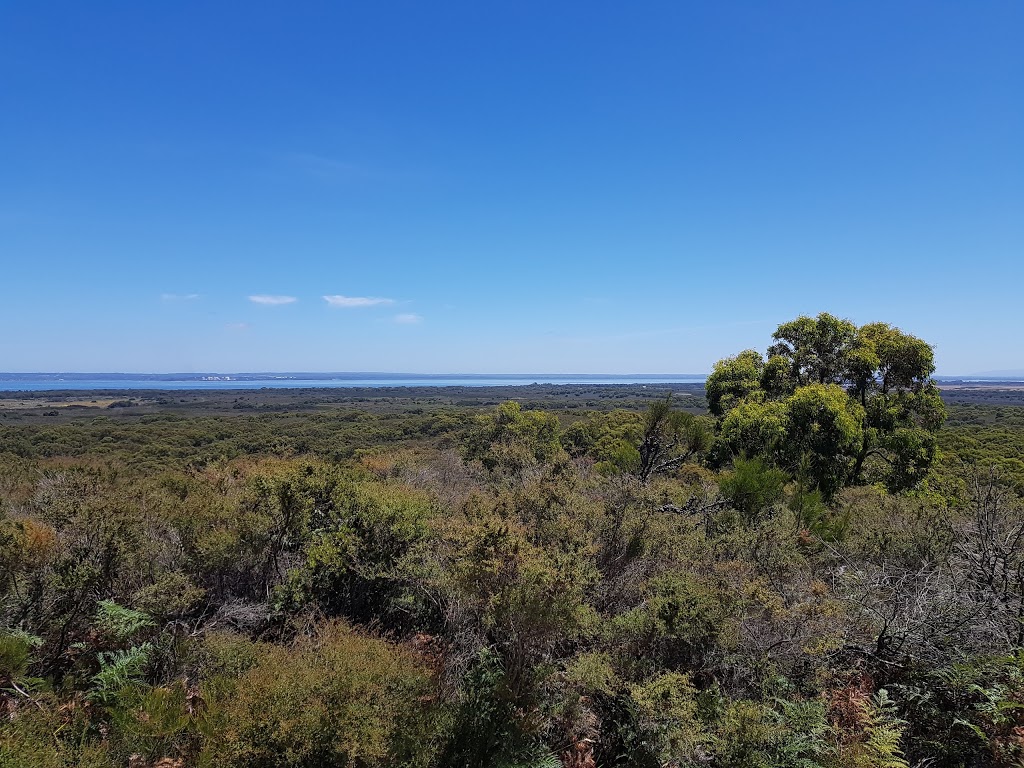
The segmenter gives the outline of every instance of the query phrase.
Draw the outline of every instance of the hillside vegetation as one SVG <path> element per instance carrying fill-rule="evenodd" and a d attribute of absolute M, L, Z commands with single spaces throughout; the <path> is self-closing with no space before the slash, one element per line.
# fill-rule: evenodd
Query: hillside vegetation
<path fill-rule="evenodd" d="M 538 391 L 522 402 L 318 403 L 315 407 L 186 412 L 170 403 L 146 410 L 129 396 L 109 410 L 0 420 L 0 765 L 21 768 L 68 766 L 297 766 L 637 767 L 860 768 L 1013 766 L 1024 761 L 1024 411 L 1018 406 L 944 405 L 933 382 L 929 345 L 882 323 L 859 327 L 823 314 L 781 325 L 765 355 L 750 350 L 719 362 L 707 385 L 707 400 L 652 391 L 635 398 L 551 402 Z"/>

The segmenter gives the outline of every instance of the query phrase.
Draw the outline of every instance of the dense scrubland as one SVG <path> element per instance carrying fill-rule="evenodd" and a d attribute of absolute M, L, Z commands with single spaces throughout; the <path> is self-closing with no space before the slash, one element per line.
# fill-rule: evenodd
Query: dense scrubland
<path fill-rule="evenodd" d="M 720 361 L 706 387 L 534 387 L 502 402 L 501 392 L 245 393 L 222 396 L 126 393 L 70 407 L 51 395 L 33 395 L 0 416 L 0 766 L 605 766 L 850 767 L 1020 765 L 1024 754 L 1024 407 L 939 397 L 929 346 L 882 323 L 858 327 L 823 314 L 781 325 L 765 355 L 750 351 Z"/>

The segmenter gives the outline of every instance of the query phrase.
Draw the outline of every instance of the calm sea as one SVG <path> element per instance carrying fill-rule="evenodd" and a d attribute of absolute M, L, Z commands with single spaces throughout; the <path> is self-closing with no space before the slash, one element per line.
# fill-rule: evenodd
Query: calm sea
<path fill-rule="evenodd" d="M 309 378 L 282 376 L 257 377 L 252 375 L 237 378 L 233 375 L 215 380 L 195 378 L 102 377 L 88 378 L 84 375 L 67 374 L 64 378 L 53 375 L 33 377 L 29 373 L 9 378 L 0 373 L 0 391 L 98 390 L 229 390 L 271 388 L 293 389 L 298 388 L 348 388 L 521 386 L 535 384 L 567 385 L 572 384 L 645 384 L 703 383 L 705 377 L 693 375 L 607 375 L 515 375 L 387 376 L 382 374 L 379 378 L 357 375 Z"/>

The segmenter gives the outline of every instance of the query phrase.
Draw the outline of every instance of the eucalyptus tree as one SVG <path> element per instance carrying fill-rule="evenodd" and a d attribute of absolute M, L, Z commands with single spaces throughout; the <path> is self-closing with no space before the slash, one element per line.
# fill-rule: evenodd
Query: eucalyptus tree
<path fill-rule="evenodd" d="M 733 453 L 767 457 L 795 474 L 804 473 L 827 497 L 844 485 L 879 480 L 895 491 L 912 487 L 923 479 L 936 455 L 936 433 L 945 418 L 945 410 L 934 380 L 934 352 L 927 343 L 888 324 L 880 322 L 859 326 L 824 312 L 814 318 L 803 316 L 779 326 L 765 356 L 752 349 L 718 362 L 707 382 L 706 392 L 711 412 L 719 419 L 720 435 Z"/>

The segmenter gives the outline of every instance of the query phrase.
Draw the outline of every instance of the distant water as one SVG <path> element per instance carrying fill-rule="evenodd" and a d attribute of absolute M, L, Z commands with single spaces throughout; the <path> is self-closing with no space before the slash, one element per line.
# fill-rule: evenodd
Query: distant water
<path fill-rule="evenodd" d="M 310 388 L 467 387 L 521 386 L 535 384 L 569 385 L 574 384 L 648 384 L 703 383 L 706 377 L 692 374 L 668 375 L 414 375 L 371 375 L 365 374 L 294 376 L 284 374 L 271 376 L 234 375 L 158 376 L 104 375 L 68 374 L 60 375 L 0 374 L 0 391 L 107 390 L 233 390 L 271 388 L 287 389 Z"/>

